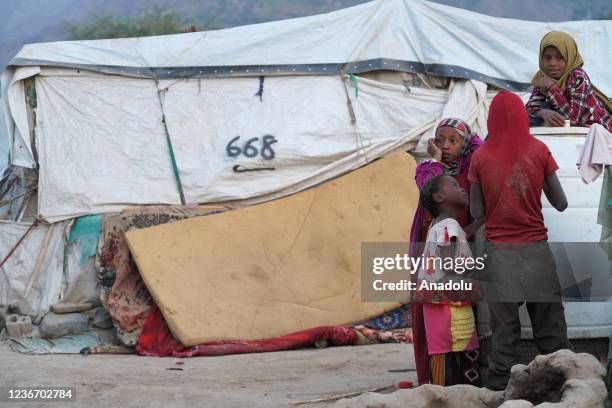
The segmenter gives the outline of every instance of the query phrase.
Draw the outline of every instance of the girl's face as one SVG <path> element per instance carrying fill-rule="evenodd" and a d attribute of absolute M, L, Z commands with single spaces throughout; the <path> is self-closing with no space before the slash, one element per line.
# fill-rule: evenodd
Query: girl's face
<path fill-rule="evenodd" d="M 444 176 L 438 193 L 439 193 L 443 200 L 444 201 L 457 208 L 464 208 L 468 206 L 469 199 L 468 195 L 465 191 L 453 177 L 449 176 Z"/>
<path fill-rule="evenodd" d="M 544 49 L 542 56 L 542 67 L 545 74 L 554 79 L 559 79 L 564 71 L 566 66 L 566 62 L 564 58 L 560 52 L 553 46 L 549 46 Z"/>
<path fill-rule="evenodd" d="M 449 126 L 441 126 L 436 133 L 435 142 L 436 146 L 442 151 L 442 160 L 444 163 L 448 163 L 459 158 L 461 154 L 463 145 L 463 138 L 455 129 Z"/>

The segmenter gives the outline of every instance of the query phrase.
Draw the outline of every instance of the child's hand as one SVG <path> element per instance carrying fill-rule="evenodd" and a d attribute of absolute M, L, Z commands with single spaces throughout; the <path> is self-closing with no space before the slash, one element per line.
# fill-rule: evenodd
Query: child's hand
<path fill-rule="evenodd" d="M 443 160 L 442 159 L 442 152 L 440 148 L 435 144 L 435 140 L 436 139 L 432 138 L 428 140 L 427 152 L 436 160 L 439 161 Z"/>
<path fill-rule="evenodd" d="M 467 238 L 470 239 L 475 235 L 482 225 L 484 225 L 486 221 L 485 217 L 482 218 L 473 222 L 469 225 L 463 228 Z"/>
<path fill-rule="evenodd" d="M 540 109 L 535 115 L 543 119 L 546 124 L 550 126 L 557 127 L 564 127 L 565 117 L 557 112 L 547 109 Z"/>
<path fill-rule="evenodd" d="M 534 85 L 535 87 L 543 90 L 547 90 L 556 83 L 555 82 L 555 81 L 547 75 L 546 74 L 542 74 L 535 80 Z"/>

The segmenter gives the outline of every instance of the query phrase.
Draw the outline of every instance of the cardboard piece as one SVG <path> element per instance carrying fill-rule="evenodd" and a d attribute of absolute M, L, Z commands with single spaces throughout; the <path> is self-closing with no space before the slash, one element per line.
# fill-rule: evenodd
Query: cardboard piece
<path fill-rule="evenodd" d="M 401 151 L 344 176 L 286 198 L 221 214 L 195 218 L 145 229 L 128 231 L 126 236 L 130 250 L 146 284 L 176 337 L 186 346 L 227 339 L 267 339 L 318 326 L 351 324 L 380 314 L 401 305 L 396 302 L 361 302 L 361 242 L 408 242 L 412 218 L 418 202 L 418 190 L 414 184 L 415 160 Z"/>

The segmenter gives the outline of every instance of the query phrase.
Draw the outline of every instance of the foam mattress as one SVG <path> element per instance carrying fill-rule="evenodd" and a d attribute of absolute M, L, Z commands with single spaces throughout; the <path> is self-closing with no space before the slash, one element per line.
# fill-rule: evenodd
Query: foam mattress
<path fill-rule="evenodd" d="M 318 326 L 351 324 L 377 315 L 399 306 L 400 302 L 361 302 L 361 242 L 408 242 L 412 217 L 418 201 L 418 191 L 414 182 L 415 160 L 401 151 L 317 187 L 277 200 L 241 209 L 128 232 L 126 237 L 131 252 L 145 283 L 163 314 L 173 334 L 186 346 L 227 339 L 267 339 Z"/>

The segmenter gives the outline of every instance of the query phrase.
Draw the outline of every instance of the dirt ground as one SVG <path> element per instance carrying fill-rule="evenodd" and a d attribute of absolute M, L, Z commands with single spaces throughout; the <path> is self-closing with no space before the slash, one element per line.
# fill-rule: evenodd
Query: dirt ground
<path fill-rule="evenodd" d="M 403 380 L 416 381 L 412 344 L 382 344 L 366 346 L 313 349 L 270 353 L 184 359 L 143 357 L 132 355 L 49 355 L 37 356 L 21 355 L 10 350 L 7 343 L 0 343 L 0 388 L 35 386 L 51 386 L 76 387 L 76 401 L 72 403 L 28 403 L 0 402 L 1 407 L 105 407 L 287 407 L 296 402 L 356 391 L 362 391 L 393 384 Z M 302 405 L 308 408 L 332 406 L 332 402 Z M 406 369 L 410 372 L 388 372 Z M 167 370 L 170 368 L 182 368 L 183 370 Z"/>

